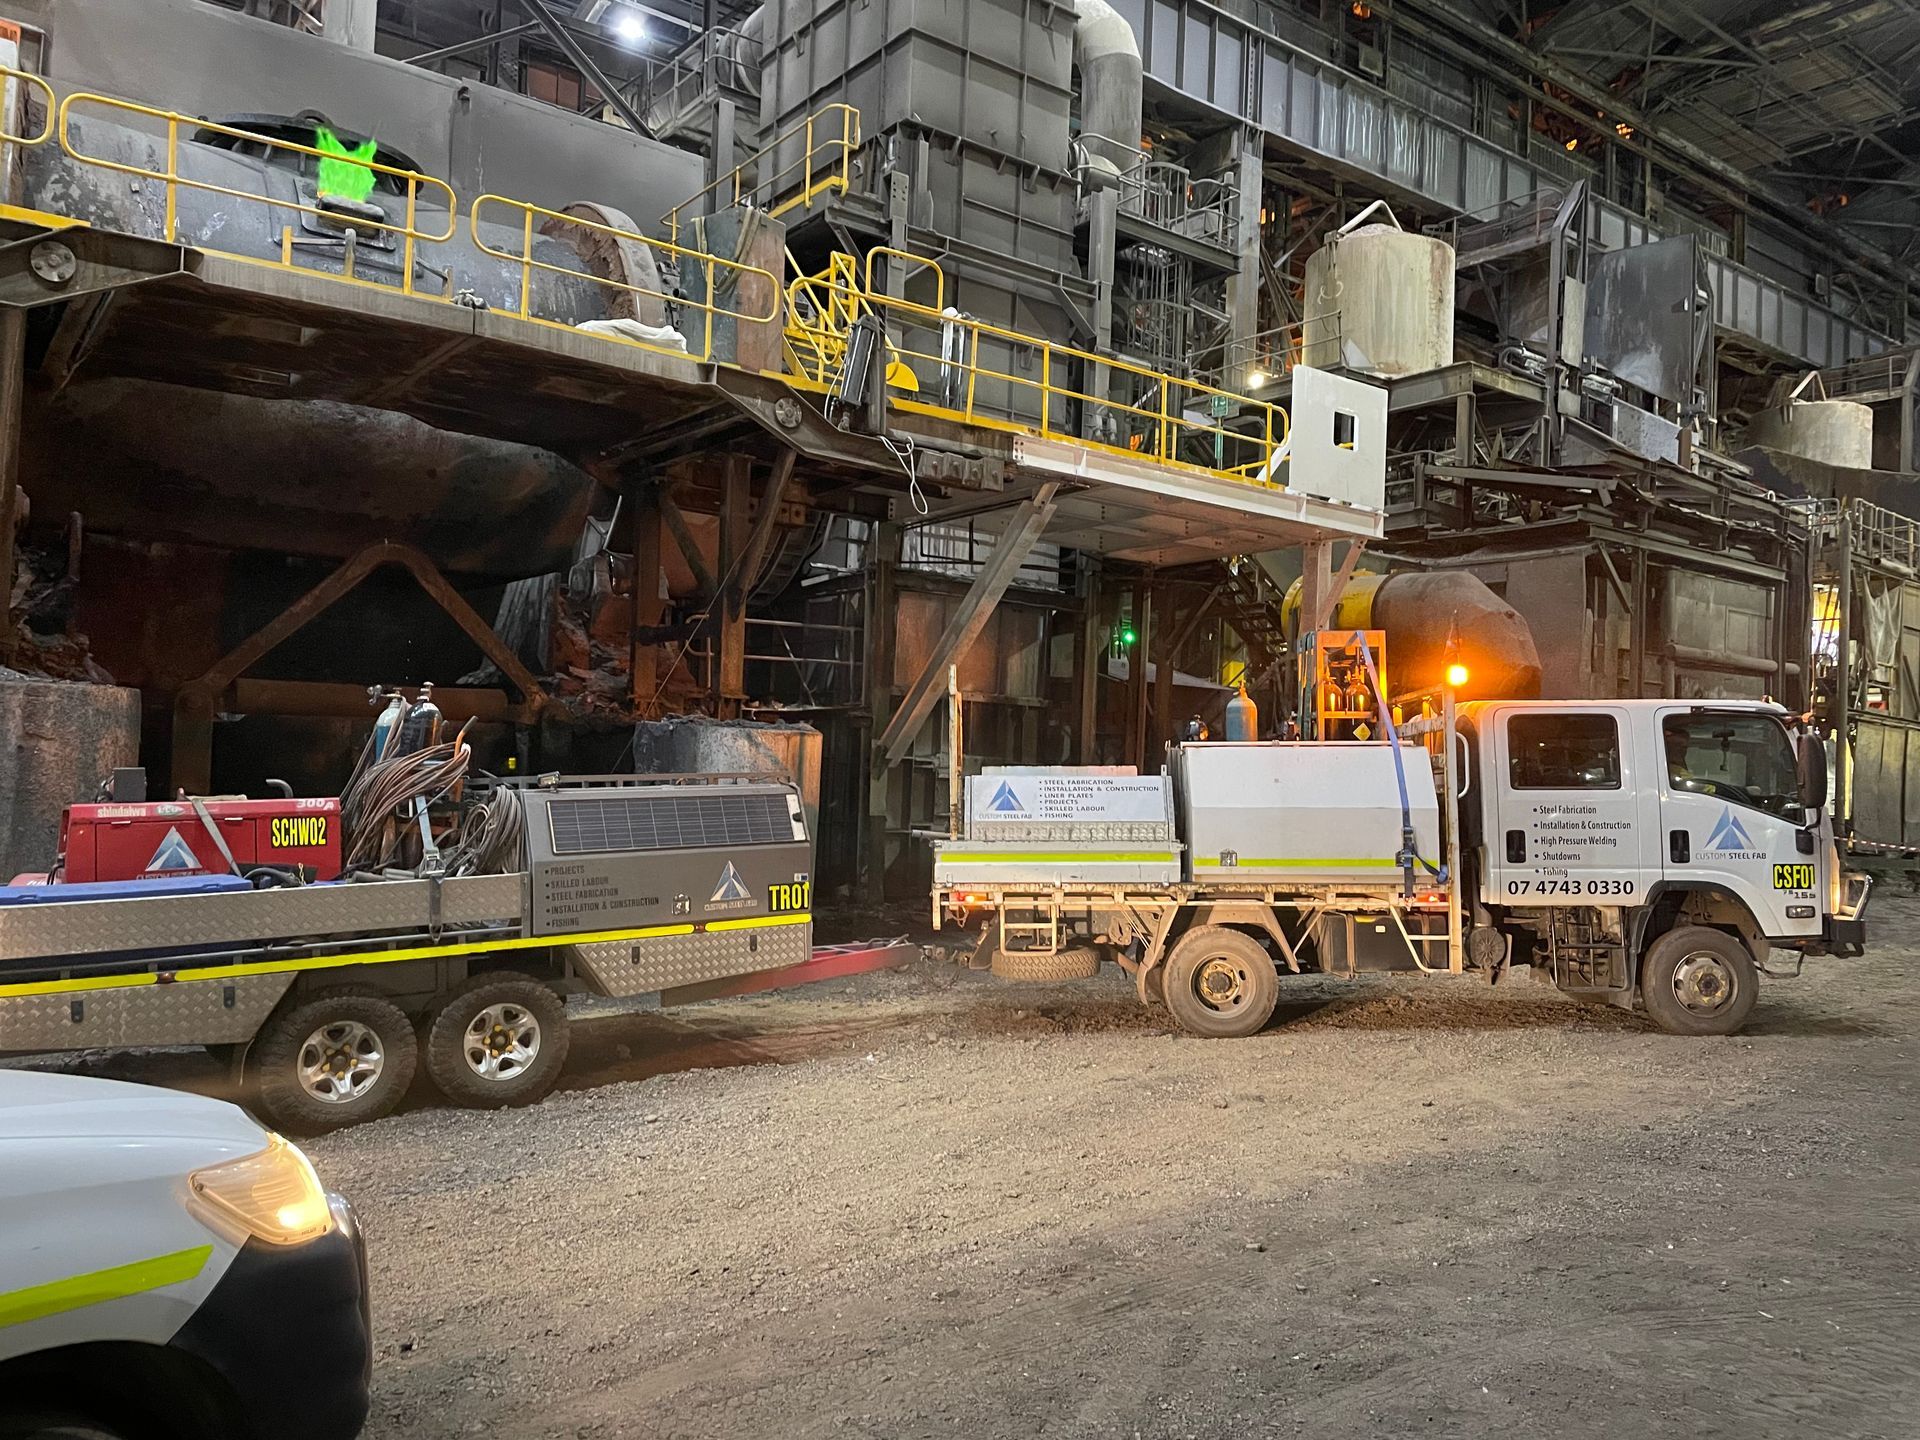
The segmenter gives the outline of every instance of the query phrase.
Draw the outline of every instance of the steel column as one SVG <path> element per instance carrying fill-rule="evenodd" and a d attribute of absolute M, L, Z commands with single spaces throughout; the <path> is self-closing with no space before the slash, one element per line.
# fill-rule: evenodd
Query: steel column
<path fill-rule="evenodd" d="M 15 574 L 16 509 L 18 504 L 19 449 L 22 409 L 26 315 L 22 309 L 0 309 L 0 663 L 13 659 L 17 638 L 10 606 Z"/>
<path fill-rule="evenodd" d="M 938 698 L 948 664 L 958 659 L 979 635 L 1054 514 L 1059 482 L 1048 482 L 1014 511 L 987 561 L 965 595 L 904 698 L 876 742 L 875 766 L 890 765 L 901 759 Z M 876 617 L 887 624 L 890 617 Z"/>

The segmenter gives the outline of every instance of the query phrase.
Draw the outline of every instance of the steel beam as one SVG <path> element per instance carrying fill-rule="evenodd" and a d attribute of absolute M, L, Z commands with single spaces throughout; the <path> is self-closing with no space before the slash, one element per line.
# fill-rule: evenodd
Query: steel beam
<path fill-rule="evenodd" d="M 586 77 L 635 133 L 649 140 L 657 138 L 638 113 L 608 78 L 544 0 L 517 0 L 521 5 L 539 21 L 548 34 L 580 72 Z"/>
<path fill-rule="evenodd" d="M 875 743 L 875 766 L 880 769 L 901 759 L 941 693 L 947 669 L 979 635 L 1054 514 L 1059 483 L 1050 481 L 1019 507 L 996 542 L 993 552 L 975 579 L 916 678 Z M 890 625 L 892 616 L 878 616 L 870 619 Z"/>
<path fill-rule="evenodd" d="M 244 672 L 362 582 L 373 571 L 389 564 L 404 567 L 519 691 L 530 710 L 537 711 L 548 698 L 536 678 L 421 551 L 410 546 L 382 542 L 362 549 L 175 695 L 170 784 L 189 793 L 204 793 L 211 785 L 212 720 L 220 697 Z"/>

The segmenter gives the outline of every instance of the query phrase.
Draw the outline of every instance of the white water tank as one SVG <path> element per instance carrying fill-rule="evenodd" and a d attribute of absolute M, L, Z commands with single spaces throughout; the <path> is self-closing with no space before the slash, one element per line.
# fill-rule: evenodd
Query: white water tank
<path fill-rule="evenodd" d="M 1826 399 L 1795 402 L 1755 414 L 1747 429 L 1748 443 L 1837 466 L 1870 470 L 1873 464 L 1873 412 L 1868 405 L 1852 401 Z"/>
<path fill-rule="evenodd" d="M 1340 367 L 1384 377 L 1416 374 L 1453 363 L 1455 256 L 1453 247 L 1433 237 L 1405 232 L 1390 224 L 1371 224 L 1336 237 L 1306 261 L 1302 363 L 1324 369 Z"/>

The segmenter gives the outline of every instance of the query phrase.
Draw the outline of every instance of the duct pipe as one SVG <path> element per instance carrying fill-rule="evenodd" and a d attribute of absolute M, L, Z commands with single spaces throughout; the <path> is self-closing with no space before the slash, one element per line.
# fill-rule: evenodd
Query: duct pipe
<path fill-rule="evenodd" d="M 1143 105 L 1143 73 L 1141 53 L 1130 25 L 1107 0 L 1075 0 L 1076 20 L 1073 40 L 1074 64 L 1080 70 L 1081 140 L 1097 156 L 1125 172 L 1139 155 Z"/>
<path fill-rule="evenodd" d="M 324 38 L 349 48 L 367 53 L 375 52 L 377 0 L 327 0 L 322 13 Z"/>

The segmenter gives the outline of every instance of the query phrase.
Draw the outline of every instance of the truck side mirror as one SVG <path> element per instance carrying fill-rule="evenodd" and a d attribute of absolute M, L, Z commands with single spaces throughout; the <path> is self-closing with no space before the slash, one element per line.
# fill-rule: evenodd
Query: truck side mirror
<path fill-rule="evenodd" d="M 1800 733 L 1796 744 L 1799 788 L 1804 808 L 1809 811 L 1814 811 L 1825 805 L 1829 795 L 1829 781 L 1825 748 L 1818 734 L 1810 730 Z"/>

